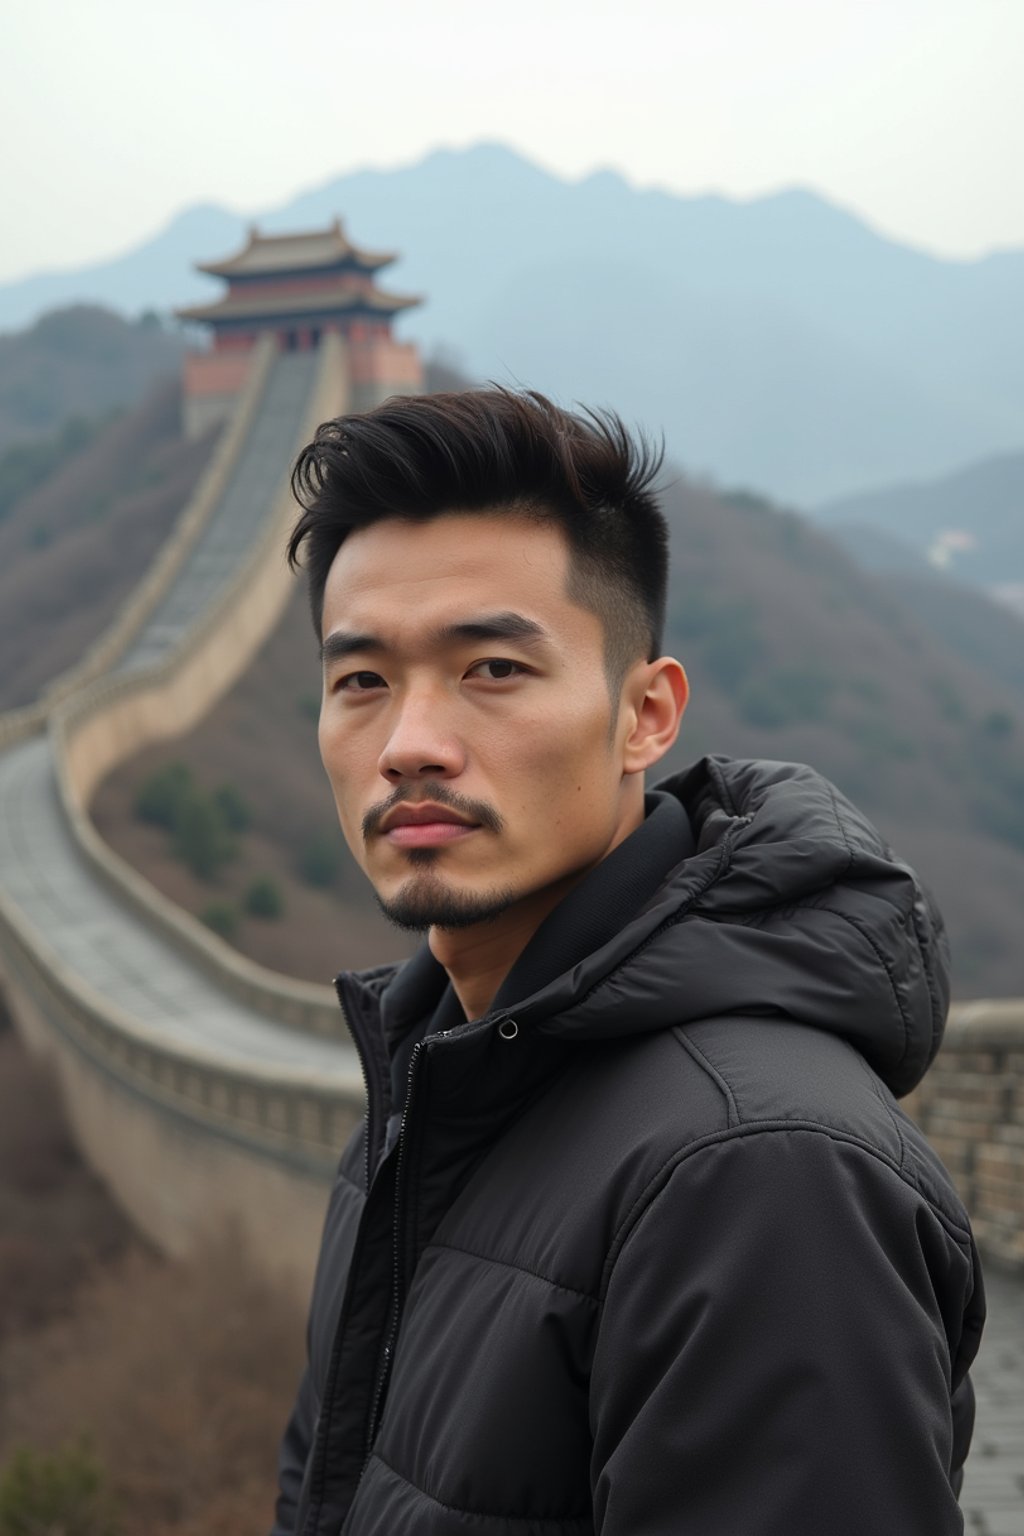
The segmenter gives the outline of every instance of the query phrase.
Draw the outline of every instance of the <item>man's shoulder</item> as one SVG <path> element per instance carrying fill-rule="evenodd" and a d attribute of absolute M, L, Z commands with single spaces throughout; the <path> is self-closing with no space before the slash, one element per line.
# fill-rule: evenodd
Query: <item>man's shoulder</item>
<path fill-rule="evenodd" d="M 547 1105 L 554 1137 L 580 1141 L 597 1177 L 619 1185 L 624 1167 L 632 1171 L 633 1197 L 642 1199 L 646 1181 L 656 1181 L 664 1168 L 697 1157 L 706 1178 L 717 1147 L 741 1146 L 754 1178 L 774 1132 L 807 1132 L 841 1153 L 844 1148 L 871 1160 L 903 1185 L 911 1200 L 923 1200 L 957 1227 L 966 1224 L 963 1209 L 944 1168 L 917 1127 L 853 1045 L 824 1031 L 777 1017 L 736 1014 L 656 1032 L 587 1053 Z"/>
<path fill-rule="evenodd" d="M 809 1132 L 839 1148 L 854 1149 L 882 1165 L 952 1224 L 967 1225 L 962 1206 L 947 1173 L 919 1129 L 853 1044 L 826 1031 L 777 1017 L 737 1014 L 679 1026 L 650 1038 L 646 1047 L 625 1052 L 620 1092 L 625 1100 L 631 1096 L 630 1077 L 637 1076 L 646 1104 L 645 1130 L 653 1161 L 672 1162 L 729 1143 L 747 1143 L 752 1169 L 769 1137 L 779 1131 Z"/>

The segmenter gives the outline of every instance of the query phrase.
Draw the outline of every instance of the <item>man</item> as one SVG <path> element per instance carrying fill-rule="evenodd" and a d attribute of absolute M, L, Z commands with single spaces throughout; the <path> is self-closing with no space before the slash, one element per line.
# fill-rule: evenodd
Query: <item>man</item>
<path fill-rule="evenodd" d="M 571 417 L 539 396 L 491 390 L 403 400 L 323 425 L 295 468 L 302 510 L 289 551 L 305 563 L 324 664 L 320 746 L 345 836 L 388 916 L 428 937 L 410 963 L 339 978 L 339 994 L 365 1069 L 369 1110 L 331 1194 L 310 1318 L 309 1363 L 282 1447 L 276 1536 L 585 1536 L 943 1536 L 963 1529 L 956 1499 L 973 1416 L 968 1369 L 981 1332 L 981 1285 L 967 1220 L 939 1163 L 892 1098 L 917 1083 L 938 1047 L 947 1001 L 942 927 L 912 875 L 837 791 L 806 767 L 708 758 L 645 794 L 644 778 L 675 742 L 688 693 L 682 665 L 661 655 L 667 532 L 650 485 L 658 463 L 612 416 Z"/>

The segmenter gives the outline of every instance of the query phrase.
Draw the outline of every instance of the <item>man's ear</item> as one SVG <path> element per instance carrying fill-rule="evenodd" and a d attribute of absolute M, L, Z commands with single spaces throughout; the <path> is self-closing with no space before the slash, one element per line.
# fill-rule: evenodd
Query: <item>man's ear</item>
<path fill-rule="evenodd" d="M 634 669 L 624 684 L 624 713 L 629 722 L 628 731 L 623 744 L 623 770 L 627 775 L 642 772 L 659 761 L 675 742 L 689 697 L 688 680 L 682 664 L 674 658 L 663 657 Z"/>

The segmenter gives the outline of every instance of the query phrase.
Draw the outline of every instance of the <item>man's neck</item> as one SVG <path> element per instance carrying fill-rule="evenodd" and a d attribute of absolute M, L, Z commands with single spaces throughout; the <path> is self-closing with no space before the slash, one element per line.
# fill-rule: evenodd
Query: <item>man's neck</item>
<path fill-rule="evenodd" d="M 486 1014 L 506 977 L 542 922 L 582 876 L 581 872 L 556 883 L 522 901 L 515 903 L 496 919 L 465 929 L 431 929 L 427 938 L 434 957 L 447 971 L 453 990 L 468 1020 L 480 1018 Z"/>

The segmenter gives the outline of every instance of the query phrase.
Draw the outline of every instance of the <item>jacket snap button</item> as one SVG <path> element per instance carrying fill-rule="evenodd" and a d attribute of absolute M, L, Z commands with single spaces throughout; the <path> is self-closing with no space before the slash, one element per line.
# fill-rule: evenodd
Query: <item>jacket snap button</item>
<path fill-rule="evenodd" d="M 510 1041 L 516 1038 L 518 1034 L 518 1025 L 514 1019 L 503 1019 L 498 1027 L 498 1032 L 503 1039 Z"/>

